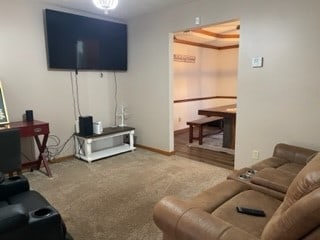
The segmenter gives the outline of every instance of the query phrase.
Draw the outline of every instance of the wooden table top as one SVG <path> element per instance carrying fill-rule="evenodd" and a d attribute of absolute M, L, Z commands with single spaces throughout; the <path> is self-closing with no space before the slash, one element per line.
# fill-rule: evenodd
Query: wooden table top
<path fill-rule="evenodd" d="M 213 116 L 232 117 L 235 117 L 236 115 L 236 109 L 237 105 L 235 104 L 229 104 L 231 105 L 226 105 L 217 107 L 202 109 L 198 110 L 198 114 L 200 115 Z"/>

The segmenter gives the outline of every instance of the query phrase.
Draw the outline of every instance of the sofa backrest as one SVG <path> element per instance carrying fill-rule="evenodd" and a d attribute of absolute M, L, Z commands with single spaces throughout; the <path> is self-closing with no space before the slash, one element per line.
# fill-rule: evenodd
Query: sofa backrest
<path fill-rule="evenodd" d="M 318 152 L 298 174 L 292 182 L 289 187 L 283 202 L 274 214 L 266 226 L 262 234 L 262 239 L 301 239 L 316 229 L 320 226 L 320 154 Z"/>
<path fill-rule="evenodd" d="M 276 145 L 274 149 L 273 156 L 279 158 L 284 159 L 300 164 L 306 164 L 317 152 L 313 150 L 305 148 L 295 146 L 282 143 L 280 143 Z"/>

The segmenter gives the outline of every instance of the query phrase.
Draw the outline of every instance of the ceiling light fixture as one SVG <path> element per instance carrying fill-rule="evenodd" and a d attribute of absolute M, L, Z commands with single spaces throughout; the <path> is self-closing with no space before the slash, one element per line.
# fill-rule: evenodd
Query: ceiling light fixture
<path fill-rule="evenodd" d="M 108 11 L 116 8 L 118 4 L 118 0 L 93 0 L 94 5 L 98 8 L 104 10 L 105 14 L 108 14 Z"/>

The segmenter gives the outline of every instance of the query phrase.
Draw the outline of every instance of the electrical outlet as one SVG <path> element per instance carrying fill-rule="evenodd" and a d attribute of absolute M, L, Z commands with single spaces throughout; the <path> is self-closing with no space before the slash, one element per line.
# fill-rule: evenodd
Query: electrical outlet
<path fill-rule="evenodd" d="M 258 160 L 259 158 L 259 151 L 255 150 L 253 150 L 252 153 L 252 159 Z"/>
<path fill-rule="evenodd" d="M 196 25 L 200 25 L 201 23 L 201 19 L 198 15 L 198 17 L 195 17 L 195 23 Z"/>

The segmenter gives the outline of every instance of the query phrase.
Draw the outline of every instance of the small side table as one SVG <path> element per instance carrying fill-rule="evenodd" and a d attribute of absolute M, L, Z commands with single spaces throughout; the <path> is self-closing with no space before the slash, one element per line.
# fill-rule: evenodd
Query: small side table
<path fill-rule="evenodd" d="M 75 156 L 80 159 L 90 162 L 100 159 L 108 157 L 114 155 L 126 152 L 135 150 L 134 143 L 134 133 L 135 129 L 131 127 L 109 127 L 103 129 L 103 133 L 99 134 L 94 134 L 91 136 L 82 136 L 78 134 L 75 134 L 75 152 L 76 150 Z M 114 145 L 112 143 L 110 146 L 110 141 L 111 141 L 118 137 L 121 138 L 119 142 Z M 96 148 L 92 145 L 95 143 L 98 145 L 104 144 L 105 141 L 106 143 L 103 147 Z M 124 141 L 124 137 L 127 135 L 128 137 L 128 142 Z"/>
<path fill-rule="evenodd" d="M 39 155 L 37 159 L 33 161 L 23 162 L 22 164 L 22 168 L 29 168 L 33 169 L 34 168 L 38 170 L 39 170 L 42 162 L 44 166 L 46 171 L 46 172 L 49 177 L 52 177 L 52 175 L 47 159 L 43 157 L 43 154 L 47 146 L 47 142 L 49 134 L 49 123 L 36 120 L 30 122 L 22 121 L 16 122 L 12 122 L 7 125 L 8 128 L 17 128 L 20 130 L 20 134 L 21 138 L 24 137 L 34 137 L 37 147 L 39 151 Z M 39 137 L 41 135 L 43 135 L 42 142 Z"/>

